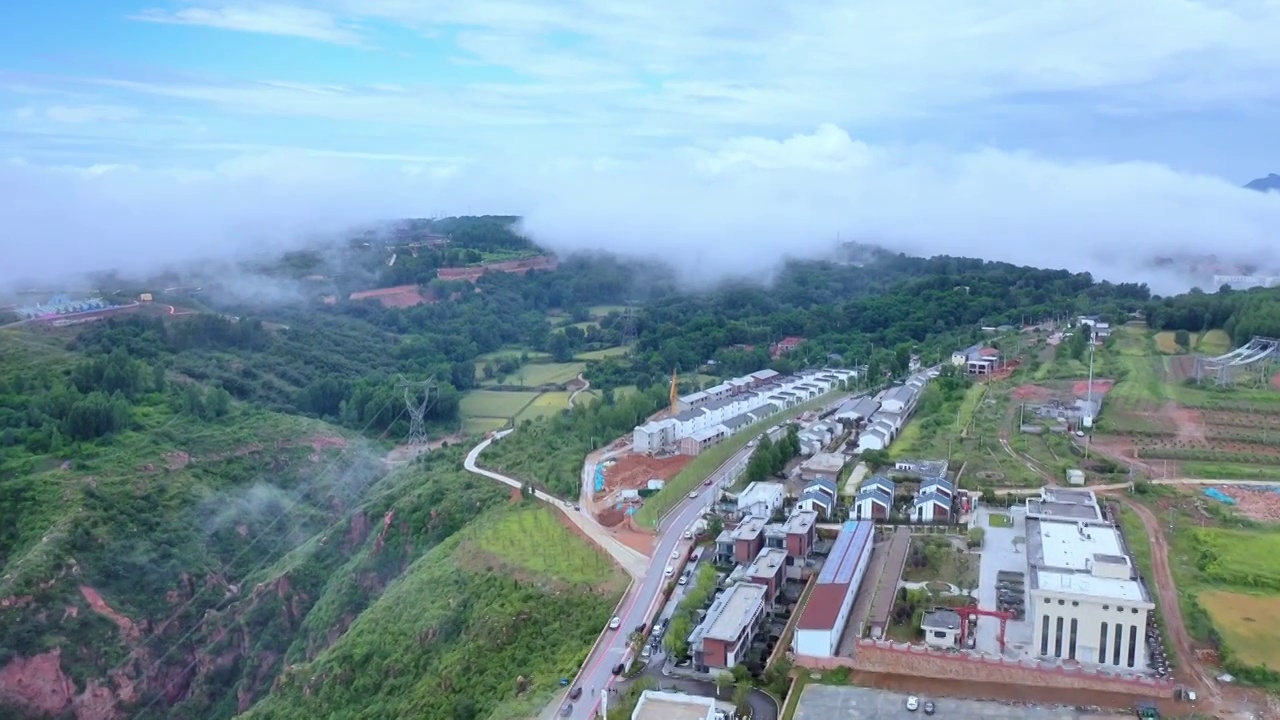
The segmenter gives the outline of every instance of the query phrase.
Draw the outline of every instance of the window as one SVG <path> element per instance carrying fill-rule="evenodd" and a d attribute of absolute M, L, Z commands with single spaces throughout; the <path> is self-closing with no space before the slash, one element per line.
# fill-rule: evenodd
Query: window
<path fill-rule="evenodd" d="M 1044 604 L 1050 604 L 1051 600 L 1048 598 L 1044 598 Z"/>
<path fill-rule="evenodd" d="M 1072 618 L 1070 622 L 1069 639 L 1068 659 L 1074 660 L 1076 657 L 1078 623 L 1077 618 Z"/>
<path fill-rule="evenodd" d="M 932 635 L 936 638 L 944 638 L 944 639 L 948 636 L 946 631 L 934 631 Z"/>
<path fill-rule="evenodd" d="M 1061 599 L 1060 600 L 1059 598 L 1057 602 L 1059 606 L 1065 605 L 1065 600 Z"/>
<path fill-rule="evenodd" d="M 1040 655 L 1044 656 L 1048 654 L 1048 643 L 1049 637 L 1050 619 L 1048 615 L 1044 615 L 1042 619 Z M 1105 633 L 1105 624 L 1104 626 L 1104 635 Z"/>
<path fill-rule="evenodd" d="M 1104 622 L 1101 624 L 1100 631 L 1099 649 L 1097 661 L 1101 664 L 1107 664 L 1108 629 L 1110 624 Z"/>
<path fill-rule="evenodd" d="M 1079 607 L 1079 601 L 1072 601 L 1072 606 L 1075 607 Z"/>
<path fill-rule="evenodd" d="M 1054 657 L 1062 657 L 1063 643 L 1064 617 L 1060 616 L 1056 619 L 1056 633 L 1054 651 Z"/>
<path fill-rule="evenodd" d="M 1118 666 L 1121 664 L 1121 655 L 1123 631 L 1123 625 L 1119 623 L 1114 624 L 1115 633 L 1113 641 L 1113 657 L 1112 664 Z"/>
<path fill-rule="evenodd" d="M 1124 611 L 1124 607 L 1122 606 L 1117 606 L 1117 608 L 1116 608 L 1118 612 L 1122 612 Z"/>
<path fill-rule="evenodd" d="M 1134 614 L 1138 614 L 1139 613 L 1139 609 L 1135 607 L 1136 608 L 1131 608 L 1131 612 Z"/>
<path fill-rule="evenodd" d="M 1110 605 L 1109 604 L 1105 604 L 1101 607 L 1103 607 L 1103 610 L 1108 610 L 1110 609 Z"/>
<path fill-rule="evenodd" d="M 1127 657 L 1127 666 L 1131 668 L 1135 666 L 1136 645 L 1138 629 L 1136 625 L 1131 625 L 1130 630 Z"/>

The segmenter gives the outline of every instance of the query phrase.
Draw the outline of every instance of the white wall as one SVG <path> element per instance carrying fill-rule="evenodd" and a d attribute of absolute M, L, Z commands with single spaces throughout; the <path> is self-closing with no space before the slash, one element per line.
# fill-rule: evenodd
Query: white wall
<path fill-rule="evenodd" d="M 798 654 L 816 657 L 832 657 L 838 640 L 830 630 L 814 630 L 797 628 L 794 633 L 793 640 L 794 651 Z"/>
<path fill-rule="evenodd" d="M 1077 621 L 1077 638 L 1075 659 L 1083 663 L 1094 663 L 1124 671 L 1144 671 L 1147 661 L 1146 632 L 1149 610 L 1144 604 L 1130 601 L 1094 598 L 1042 591 L 1032 591 L 1030 600 L 1033 613 L 1033 654 L 1040 655 L 1042 647 L 1048 651 L 1043 655 L 1048 658 L 1070 658 L 1070 629 L 1072 618 Z M 1099 659 L 1099 643 L 1101 639 L 1101 628 L 1104 623 L 1108 624 L 1106 658 Z M 1120 662 L 1118 666 L 1113 663 L 1117 625 L 1121 631 Z M 1127 664 L 1130 634 L 1135 629 L 1134 665 Z M 1062 644 L 1060 650 L 1057 645 L 1057 618 L 1063 619 Z M 1044 624 L 1048 617 L 1047 648 L 1044 642 Z M 1136 605 L 1138 613 L 1131 612 Z"/>

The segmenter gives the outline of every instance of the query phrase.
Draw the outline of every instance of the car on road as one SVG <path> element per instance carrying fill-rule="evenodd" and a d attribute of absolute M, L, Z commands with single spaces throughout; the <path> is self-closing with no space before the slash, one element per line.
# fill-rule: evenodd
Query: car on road
<path fill-rule="evenodd" d="M 619 628 L 621 623 L 620 617 L 614 616 L 610 621 L 608 626 L 610 630 L 615 630 Z"/>
<path fill-rule="evenodd" d="M 698 491 L 695 489 L 689 493 L 689 498 L 696 498 L 698 495 Z"/>
<path fill-rule="evenodd" d="M 669 576 L 673 575 L 675 570 L 673 566 L 669 565 L 665 567 L 664 576 Z"/>
<path fill-rule="evenodd" d="M 582 695 L 582 691 L 581 687 L 576 687 L 571 690 L 568 696 L 570 700 L 576 700 Z"/>
<path fill-rule="evenodd" d="M 612 668 L 612 675 L 617 676 L 622 674 L 625 668 L 624 663 L 619 663 Z"/>
<path fill-rule="evenodd" d="M 711 486 L 713 483 L 713 479 L 709 478 L 704 481 L 704 486 Z"/>
<path fill-rule="evenodd" d="M 931 701 L 927 701 L 923 703 L 923 710 L 924 714 L 929 715 L 933 715 L 936 710 L 935 704 Z"/>
<path fill-rule="evenodd" d="M 573 704 L 566 704 L 561 708 L 560 713 L 560 717 L 565 718 L 571 717 L 573 712 Z"/>
<path fill-rule="evenodd" d="M 686 530 L 683 535 L 684 539 L 691 539 L 693 538 L 693 534 L 692 530 Z"/>
<path fill-rule="evenodd" d="M 912 695 L 907 698 L 906 703 L 906 709 L 909 711 L 917 711 L 920 706 L 920 701 L 918 697 L 914 695 Z"/>

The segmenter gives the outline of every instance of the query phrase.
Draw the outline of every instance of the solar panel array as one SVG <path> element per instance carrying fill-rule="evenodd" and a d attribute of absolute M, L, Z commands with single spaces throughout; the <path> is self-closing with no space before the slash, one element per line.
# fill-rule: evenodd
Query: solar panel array
<path fill-rule="evenodd" d="M 863 551 L 871 541 L 871 536 L 874 531 L 874 521 L 847 521 L 843 526 L 831 553 L 818 577 L 818 584 L 850 584 L 862 557 Z"/>

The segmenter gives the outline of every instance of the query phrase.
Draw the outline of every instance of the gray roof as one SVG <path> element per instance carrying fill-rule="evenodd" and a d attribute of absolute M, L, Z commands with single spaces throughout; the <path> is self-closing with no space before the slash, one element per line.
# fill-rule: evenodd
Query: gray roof
<path fill-rule="evenodd" d="M 807 500 L 812 500 L 830 508 L 834 503 L 830 496 L 815 489 L 807 489 L 798 501 L 803 502 Z"/>
<path fill-rule="evenodd" d="M 960 629 L 960 624 L 962 620 L 959 614 L 951 610 L 940 609 L 927 612 L 923 614 L 921 622 L 922 628 L 937 629 L 947 629 L 956 630 Z"/>
<path fill-rule="evenodd" d="M 877 487 L 887 492 L 891 495 L 896 491 L 896 485 L 892 480 L 880 475 L 874 475 L 865 480 L 859 489 L 860 493 L 865 490 L 871 490 Z"/>
<path fill-rule="evenodd" d="M 931 503 L 936 503 L 947 507 L 951 507 L 951 502 L 949 499 L 931 491 L 918 495 L 913 501 L 913 507 L 919 507 Z"/>
<path fill-rule="evenodd" d="M 934 488 L 942 489 L 953 495 L 955 489 L 953 483 L 943 478 L 928 478 L 922 481 L 921 486 L 922 491 Z"/>
<path fill-rule="evenodd" d="M 828 495 L 833 497 L 838 494 L 838 488 L 835 482 L 823 477 L 819 477 L 809 482 L 806 486 L 806 491 L 813 490 L 824 489 L 828 491 Z"/>
<path fill-rule="evenodd" d="M 881 404 L 896 400 L 905 404 L 909 403 L 915 396 L 917 390 L 905 385 L 897 386 L 886 391 L 881 400 Z"/>

